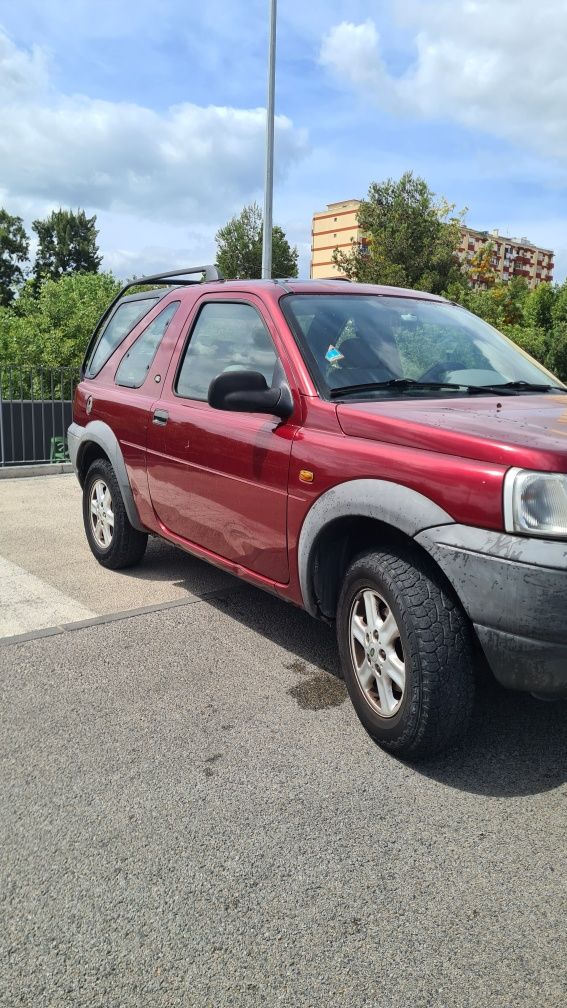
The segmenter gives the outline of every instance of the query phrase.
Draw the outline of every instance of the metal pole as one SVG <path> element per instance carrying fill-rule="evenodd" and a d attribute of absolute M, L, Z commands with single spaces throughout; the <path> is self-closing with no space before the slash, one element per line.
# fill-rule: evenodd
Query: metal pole
<path fill-rule="evenodd" d="M 277 16 L 277 0 L 270 0 L 270 23 L 268 69 L 267 119 L 266 126 L 266 153 L 263 224 L 262 273 L 262 279 L 271 279 L 272 271 L 272 219 L 273 197 L 273 170 L 275 91 L 276 26 Z"/>

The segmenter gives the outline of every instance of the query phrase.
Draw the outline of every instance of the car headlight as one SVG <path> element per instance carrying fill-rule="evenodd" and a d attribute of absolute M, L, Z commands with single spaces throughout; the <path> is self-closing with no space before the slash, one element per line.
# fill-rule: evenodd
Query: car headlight
<path fill-rule="evenodd" d="M 567 474 L 562 474 L 523 470 L 514 467 L 506 473 L 504 484 L 504 512 L 506 531 L 550 538 L 567 537 Z"/>

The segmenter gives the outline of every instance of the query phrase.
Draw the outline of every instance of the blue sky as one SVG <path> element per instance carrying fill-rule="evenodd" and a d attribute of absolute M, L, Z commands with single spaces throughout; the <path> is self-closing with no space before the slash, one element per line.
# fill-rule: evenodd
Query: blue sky
<path fill-rule="evenodd" d="M 556 0 L 385 0 L 376 3 L 359 0 L 279 0 L 278 41 L 275 219 L 299 247 L 302 274 L 308 271 L 311 215 L 331 201 L 364 196 L 370 183 L 413 168 L 437 194 L 468 210 L 468 224 L 522 237 L 556 250 L 556 280 L 567 275 L 567 4 Z M 214 232 L 246 203 L 262 198 L 268 0 L 224 0 L 191 6 L 172 0 L 111 3 L 107 0 L 23 0 L 18 4 L 0 1 L 0 205 L 30 221 L 57 206 L 81 206 L 97 215 L 105 265 L 124 275 L 214 259 Z"/>

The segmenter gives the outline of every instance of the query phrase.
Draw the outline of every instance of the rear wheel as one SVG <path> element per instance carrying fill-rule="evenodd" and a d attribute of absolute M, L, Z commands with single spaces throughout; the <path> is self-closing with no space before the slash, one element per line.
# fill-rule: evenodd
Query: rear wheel
<path fill-rule="evenodd" d="M 83 487 L 83 521 L 88 542 L 92 552 L 100 564 L 110 569 L 120 569 L 137 564 L 144 556 L 148 535 L 132 527 L 127 515 L 117 479 L 109 461 L 105 459 L 97 459 L 90 465 Z"/>
<path fill-rule="evenodd" d="M 446 748 L 464 733 L 471 714 L 474 689 L 474 676 L 471 631 L 465 614 L 427 559 L 405 547 L 361 554 L 351 565 L 346 574 L 337 609 L 337 634 L 347 688 L 362 724 L 378 744 L 400 756 L 418 758 Z"/>

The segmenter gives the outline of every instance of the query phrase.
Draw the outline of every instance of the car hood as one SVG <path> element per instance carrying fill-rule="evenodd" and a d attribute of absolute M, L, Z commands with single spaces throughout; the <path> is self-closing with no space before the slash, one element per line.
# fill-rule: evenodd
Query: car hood
<path fill-rule="evenodd" d="M 337 417 L 344 433 L 351 436 L 511 466 L 567 472 L 567 394 L 549 395 L 522 394 L 515 396 L 486 396 L 463 399 L 405 400 L 337 404 Z"/>

